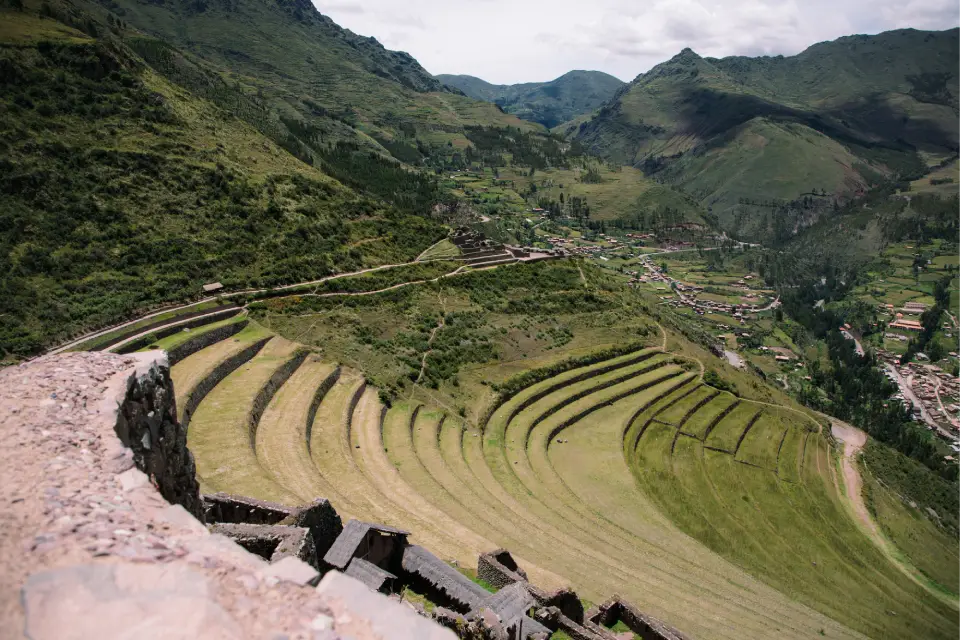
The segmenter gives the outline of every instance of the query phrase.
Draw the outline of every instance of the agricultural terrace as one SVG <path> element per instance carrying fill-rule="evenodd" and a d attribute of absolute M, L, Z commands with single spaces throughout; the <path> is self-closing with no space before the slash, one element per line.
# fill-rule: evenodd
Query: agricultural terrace
<path fill-rule="evenodd" d="M 865 282 L 857 287 L 853 293 L 859 305 L 853 323 L 872 335 L 867 343 L 898 355 L 903 354 L 914 332 L 889 326 L 885 331 L 876 331 L 879 323 L 889 324 L 897 320 L 898 312 L 904 319 L 919 321 L 920 313 L 903 313 L 907 303 L 921 304 L 930 309 L 935 303 L 934 292 L 938 281 L 948 279 L 950 292 L 949 309 L 955 311 L 958 305 L 960 259 L 956 242 L 935 240 L 928 244 L 900 243 L 888 247 L 869 266 Z M 941 368 L 950 372 L 959 361 L 954 357 L 948 357 L 949 352 L 956 351 L 958 324 L 946 314 L 943 318 L 944 323 L 932 338 L 942 346 L 939 350 L 944 356 Z"/>
<path fill-rule="evenodd" d="M 204 491 L 233 492 L 293 504 L 327 496 L 342 515 L 410 529 L 413 541 L 464 567 L 474 566 L 478 552 L 509 548 L 536 584 L 549 589 L 570 584 L 590 602 L 617 593 L 696 638 L 953 637 L 957 611 L 904 575 L 857 526 L 837 483 L 836 451 L 817 423 L 774 390 L 729 367 L 649 315 L 626 331 L 616 321 L 639 315 L 643 299 L 637 292 L 604 293 L 605 274 L 589 266 L 546 264 L 512 266 L 495 279 L 483 272 L 397 294 L 343 298 L 333 307 L 330 297 L 267 301 L 242 331 L 206 346 L 194 335 L 195 350 L 172 367 L 180 407 Z M 370 372 L 375 353 L 384 367 L 406 365 L 394 390 L 375 387 L 361 369 L 336 356 L 352 354 Z M 257 320 L 311 337 L 316 326 L 356 338 L 354 344 L 325 345 L 279 337 Z M 571 329 L 564 342 L 536 339 L 535 325 L 549 315 Z M 703 384 L 705 371 L 729 390 Z M 375 344 L 365 356 L 357 346 L 366 338 Z M 583 292 L 594 295 L 592 310 L 585 310 Z M 531 294 L 533 280 L 545 283 L 538 297 Z M 347 303 L 374 298 L 380 306 Z M 468 358 L 457 348 L 472 345 Z"/>

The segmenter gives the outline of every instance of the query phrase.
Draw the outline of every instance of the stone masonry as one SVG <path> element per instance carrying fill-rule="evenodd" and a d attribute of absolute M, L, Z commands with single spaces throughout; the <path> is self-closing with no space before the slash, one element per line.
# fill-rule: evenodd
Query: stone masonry
<path fill-rule="evenodd" d="M 332 640 L 347 636 L 356 640 L 405 639 L 452 640 L 453 633 L 414 613 L 409 607 L 371 591 L 354 579 L 331 570 L 314 590 L 318 571 L 293 556 L 272 564 L 202 525 L 201 505 L 182 428 L 176 422 L 166 357 L 158 351 L 141 354 L 64 353 L 0 371 L 0 538 L 0 617 L 3 621 L 0 637 L 67 640 L 86 638 L 191 639 L 276 638 Z"/>

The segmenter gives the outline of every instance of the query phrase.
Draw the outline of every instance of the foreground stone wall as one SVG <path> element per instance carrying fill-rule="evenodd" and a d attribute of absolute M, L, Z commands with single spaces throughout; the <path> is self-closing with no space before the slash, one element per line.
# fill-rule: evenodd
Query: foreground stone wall
<path fill-rule="evenodd" d="M 158 356 L 137 369 L 127 382 L 123 400 L 120 404 L 115 431 L 121 443 L 131 451 L 134 465 L 145 474 L 168 502 L 182 505 L 193 517 L 203 520 L 203 513 L 193 456 L 187 448 L 186 432 L 177 421 L 174 392 L 166 357 Z"/>
<path fill-rule="evenodd" d="M 168 389 L 169 373 L 162 352 L 126 356 L 102 353 L 65 353 L 0 371 L 0 516 L 4 534 L 0 536 L 0 637 L 60 640 L 64 638 L 95 638 L 102 640 L 136 637 L 174 639 L 295 638 L 327 640 L 349 637 L 359 640 L 396 639 L 453 640 L 454 635 L 399 603 L 371 591 L 355 579 L 330 571 L 315 589 L 309 586 L 320 574 L 296 557 L 285 557 L 271 564 L 221 535 L 214 534 L 186 509 L 200 506 L 194 483 L 186 479 L 189 457 L 167 443 L 176 443 L 182 430 L 172 418 L 173 391 Z M 124 446 L 117 433 L 140 443 L 138 452 Z M 181 503 L 172 505 L 159 493 L 161 484 Z"/>

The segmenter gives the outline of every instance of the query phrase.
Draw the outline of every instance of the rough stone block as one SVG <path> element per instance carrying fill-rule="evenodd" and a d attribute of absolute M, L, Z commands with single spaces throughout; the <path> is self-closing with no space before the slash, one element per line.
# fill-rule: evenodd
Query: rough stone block
<path fill-rule="evenodd" d="M 23 589 L 23 599 L 26 615 L 25 635 L 33 640 L 85 640 L 91 638 L 109 640 L 135 637 L 139 640 L 191 640 L 196 639 L 225 640 L 243 637 L 242 631 L 233 619 L 211 598 L 206 578 L 201 574 L 182 565 L 94 564 L 75 566 L 32 574 Z"/>
<path fill-rule="evenodd" d="M 232 539 L 245 549 L 274 563 L 285 557 L 295 557 L 317 568 L 317 557 L 310 530 L 302 527 L 275 525 L 231 524 L 222 523 L 211 526 L 211 532 L 224 535 Z"/>
<path fill-rule="evenodd" d="M 392 640 L 456 640 L 456 635 L 432 621 L 418 615 L 409 607 L 370 590 L 362 583 L 336 571 L 329 571 L 316 588 L 336 620 L 338 633 L 347 636 L 388 638 Z"/>
<path fill-rule="evenodd" d="M 319 573 L 316 569 L 300 559 L 291 556 L 287 556 L 267 566 L 260 570 L 259 575 L 264 578 L 271 577 L 301 585 L 316 584 L 320 577 Z"/>

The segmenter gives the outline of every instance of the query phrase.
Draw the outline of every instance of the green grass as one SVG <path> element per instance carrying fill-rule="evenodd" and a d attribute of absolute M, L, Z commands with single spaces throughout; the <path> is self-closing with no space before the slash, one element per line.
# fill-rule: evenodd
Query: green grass
<path fill-rule="evenodd" d="M 206 396 L 192 416 L 189 429 L 188 444 L 197 461 L 197 476 L 204 492 L 226 491 L 290 505 L 298 504 L 299 500 L 293 493 L 275 481 L 269 471 L 260 466 L 251 441 L 250 416 L 254 410 L 253 401 L 258 391 L 266 385 L 271 376 L 293 356 L 298 346 L 281 338 L 273 338 L 251 361 L 229 375 Z"/>
<path fill-rule="evenodd" d="M 882 629 L 905 624 L 929 624 L 926 634 L 948 634 L 947 611 L 922 595 L 920 588 L 902 579 L 894 568 L 844 514 L 831 475 L 830 455 L 823 441 L 814 434 L 807 446 L 807 458 L 801 485 L 781 483 L 771 471 L 736 463 L 731 455 L 703 449 L 698 440 L 680 437 L 670 455 L 674 429 L 653 422 L 644 432 L 636 449 L 628 451 L 631 467 L 645 492 L 684 530 L 718 552 L 747 567 L 784 592 L 862 630 L 869 635 L 883 634 Z M 769 437 L 767 445 L 776 449 L 780 441 Z M 898 619 L 905 614 L 915 619 L 910 623 Z M 929 617 L 913 607 L 929 608 Z M 744 419 L 750 412 L 734 412 Z M 858 612 L 876 611 L 873 617 Z M 885 611 L 896 611 L 896 620 Z"/>
<path fill-rule="evenodd" d="M 761 408 L 748 402 L 742 402 L 721 419 L 706 437 L 705 445 L 731 453 L 734 452 L 747 426 L 757 414 L 761 412 Z"/>
<path fill-rule="evenodd" d="M 193 338 L 208 332 L 246 320 L 246 315 L 242 313 L 231 318 L 193 329 L 184 330 L 167 337 L 159 340 L 141 349 L 143 351 L 155 349 L 160 349 L 168 351 Z"/>
<path fill-rule="evenodd" d="M 737 460 L 752 464 L 765 469 L 776 471 L 778 467 L 778 461 L 781 441 L 785 438 L 787 429 L 794 428 L 800 432 L 807 431 L 801 425 L 794 426 L 784 423 L 769 411 L 764 411 L 745 436 L 737 453 Z"/>
<path fill-rule="evenodd" d="M 914 566 L 927 578 L 945 592 L 955 597 L 960 591 L 960 559 L 957 548 L 957 536 L 935 522 L 923 508 L 885 486 L 864 466 L 864 492 L 869 508 L 883 532 L 906 558 L 908 562 Z"/>
<path fill-rule="evenodd" d="M 11 288 L 0 304 L 0 312 L 14 320 L 0 327 L 0 351 L 23 356 L 94 327 L 110 324 L 161 304 L 193 298 L 205 282 L 220 281 L 229 288 L 281 284 L 379 264 L 409 261 L 446 233 L 440 225 L 359 195 L 289 153 L 259 131 L 138 62 L 131 50 L 93 39 L 79 41 L 68 34 L 51 34 L 55 20 L 38 21 L 32 13 L 2 12 L 5 29 L 28 33 L 40 29 L 38 38 L 56 37 L 54 44 L 4 47 L 0 56 L 13 75 L 0 100 L 5 139 L 3 156 L 11 163 L 0 184 L 5 271 L 11 274 Z"/>
<path fill-rule="evenodd" d="M 113 340 L 125 336 L 132 336 L 137 334 L 138 330 L 153 323 L 166 320 L 173 320 L 179 316 L 213 308 L 222 303 L 216 301 L 209 301 L 182 309 L 162 313 L 146 319 L 135 322 L 128 326 L 104 334 L 83 342 L 71 348 L 70 351 L 82 351 L 97 350 L 103 347 Z"/>
<path fill-rule="evenodd" d="M 419 258 L 422 260 L 448 259 L 457 257 L 461 255 L 460 249 L 449 240 L 445 239 L 432 247 Z"/>

